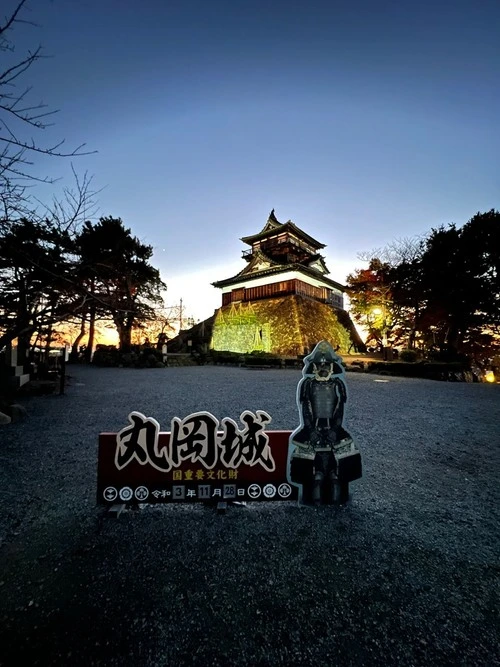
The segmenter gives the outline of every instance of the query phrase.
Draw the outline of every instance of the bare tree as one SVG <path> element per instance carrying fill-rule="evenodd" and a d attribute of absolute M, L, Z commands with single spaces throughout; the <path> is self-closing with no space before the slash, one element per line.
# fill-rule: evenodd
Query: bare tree
<path fill-rule="evenodd" d="M 422 255 L 424 238 L 423 236 L 416 236 L 412 237 L 403 237 L 396 239 L 384 247 L 375 248 L 369 251 L 365 251 L 358 253 L 358 258 L 363 261 L 369 262 L 375 258 L 387 264 L 391 267 L 397 266 L 403 262 L 412 262 L 418 259 Z"/>
<path fill-rule="evenodd" d="M 68 157 L 89 154 L 84 149 L 85 143 L 71 149 L 65 149 L 64 139 L 54 144 L 42 142 L 40 133 L 50 125 L 49 118 L 58 111 L 51 110 L 41 101 L 32 101 L 32 86 L 24 86 L 24 76 L 44 55 L 41 45 L 20 55 L 16 51 L 12 35 L 17 27 L 35 24 L 23 17 L 28 13 L 28 0 L 16 0 L 7 16 L 0 18 L 0 54 L 3 63 L 0 77 L 0 219 L 6 220 L 31 213 L 32 206 L 27 203 L 27 188 L 32 181 L 51 183 L 52 178 L 35 176 L 31 169 L 37 154 L 59 157 Z"/>

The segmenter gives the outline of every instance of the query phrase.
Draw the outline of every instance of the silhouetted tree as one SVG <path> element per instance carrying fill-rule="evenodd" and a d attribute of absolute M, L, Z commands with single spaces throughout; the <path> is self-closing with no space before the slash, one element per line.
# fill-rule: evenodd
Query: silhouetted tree
<path fill-rule="evenodd" d="M 151 265 L 149 261 L 153 253 L 152 247 L 144 244 L 136 237 L 132 236 L 130 229 L 126 228 L 120 218 L 102 217 L 96 225 L 88 221 L 84 225 L 77 241 L 81 261 L 78 274 L 85 284 L 90 306 L 96 312 L 109 314 L 115 325 L 119 336 L 120 348 L 124 350 L 130 349 L 132 328 L 139 322 L 155 318 L 155 309 L 163 305 L 161 290 L 166 288 L 160 277 L 159 271 Z"/>
<path fill-rule="evenodd" d="M 449 354 L 460 351 L 472 332 L 483 332 L 488 327 L 495 327 L 500 321 L 500 213 L 493 210 L 486 213 L 478 213 L 460 229 L 453 225 L 432 230 L 426 241 L 420 264 L 420 279 L 418 287 L 425 293 L 425 313 L 428 319 L 434 319 L 441 345 Z"/>
<path fill-rule="evenodd" d="M 20 348 L 28 349 L 30 340 L 34 333 L 66 318 L 77 308 L 77 300 L 72 273 L 74 267 L 73 248 L 71 237 L 67 231 L 62 231 L 51 221 L 36 221 L 22 219 L 3 229 L 0 236 L 0 349 L 15 338 L 19 339 Z"/>

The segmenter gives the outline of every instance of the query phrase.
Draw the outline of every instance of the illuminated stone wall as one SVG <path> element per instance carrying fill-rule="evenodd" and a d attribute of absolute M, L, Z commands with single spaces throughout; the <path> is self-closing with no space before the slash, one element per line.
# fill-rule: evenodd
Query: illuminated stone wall
<path fill-rule="evenodd" d="M 340 353 L 346 353 L 351 343 L 349 333 L 339 322 L 334 310 L 328 305 L 297 295 L 292 295 L 284 297 L 224 306 L 218 310 L 214 321 L 211 346 L 215 350 L 224 350 L 242 353 L 260 350 L 286 356 L 294 356 L 304 353 L 305 349 L 311 350 L 318 341 L 326 339 L 335 347 L 340 346 Z"/>

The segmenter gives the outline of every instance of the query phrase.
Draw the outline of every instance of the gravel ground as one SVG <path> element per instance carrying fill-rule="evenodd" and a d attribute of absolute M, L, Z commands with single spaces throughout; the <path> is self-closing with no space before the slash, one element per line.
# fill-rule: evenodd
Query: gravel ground
<path fill-rule="evenodd" d="M 69 367 L 70 383 L 65 396 L 38 397 L 24 401 L 30 415 L 26 421 L 0 428 L 0 665 L 132 665 L 499 665 L 499 554 L 500 385 L 448 383 L 353 374 L 347 376 L 350 393 L 346 425 L 362 451 L 365 476 L 351 485 L 352 499 L 345 507 L 300 508 L 290 503 L 266 503 L 230 508 L 224 516 L 201 506 L 150 506 L 110 519 L 95 505 L 97 433 L 120 429 L 133 408 L 158 419 L 166 431 L 171 418 L 203 409 L 236 419 L 244 409 L 264 409 L 272 415 L 274 428 L 292 429 L 299 423 L 294 394 L 301 374 L 297 371 L 265 371 L 223 367 L 174 368 L 145 370 Z"/>

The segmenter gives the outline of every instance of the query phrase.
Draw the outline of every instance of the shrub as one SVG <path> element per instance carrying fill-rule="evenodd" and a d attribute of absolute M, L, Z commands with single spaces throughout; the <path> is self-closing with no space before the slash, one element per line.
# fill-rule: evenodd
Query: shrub
<path fill-rule="evenodd" d="M 129 352 L 121 352 L 114 347 L 100 346 L 94 353 L 92 363 L 98 366 L 111 367 L 116 367 L 121 366 L 125 367 L 146 368 L 157 368 L 162 361 L 162 357 L 161 352 L 153 348 L 148 348 L 140 349 L 137 345 Z"/>
<path fill-rule="evenodd" d="M 272 355 L 256 355 L 252 354 L 246 356 L 245 363 L 246 366 L 262 366 L 277 367 L 281 367 L 281 359 Z"/>
<path fill-rule="evenodd" d="M 117 367 L 120 363 L 120 354 L 118 350 L 113 346 L 98 346 L 93 355 L 92 363 L 98 366 L 107 367 Z"/>
<path fill-rule="evenodd" d="M 275 354 L 267 352 L 260 350 L 254 350 L 252 351 L 245 356 L 249 356 L 263 358 L 275 358 Z"/>
<path fill-rule="evenodd" d="M 431 379 L 438 380 L 451 380 L 464 379 L 464 373 L 467 369 L 466 365 L 460 362 L 448 363 L 440 363 L 436 362 L 424 363 L 399 362 L 370 362 L 368 365 L 368 372 L 377 374 Z"/>
<path fill-rule="evenodd" d="M 240 364 L 243 360 L 243 356 L 239 353 L 228 351 L 220 351 L 212 350 L 210 354 L 215 364 L 232 364 L 236 365 Z"/>
<path fill-rule="evenodd" d="M 399 359 L 404 362 L 408 362 L 411 363 L 416 362 L 418 358 L 418 354 L 416 350 L 410 349 L 403 349 L 399 354 Z"/>

